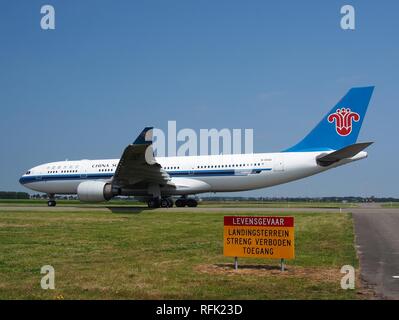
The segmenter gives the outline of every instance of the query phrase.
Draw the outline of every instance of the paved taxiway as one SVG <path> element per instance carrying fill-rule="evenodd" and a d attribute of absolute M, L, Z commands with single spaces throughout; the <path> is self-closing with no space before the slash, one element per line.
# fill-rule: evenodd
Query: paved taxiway
<path fill-rule="evenodd" d="M 375 204 L 370 204 L 359 208 L 350 210 L 353 214 L 356 238 L 356 244 L 360 260 L 361 274 L 362 280 L 373 289 L 379 298 L 394 299 L 399 299 L 399 209 L 389 208 L 385 209 Z"/>
<path fill-rule="evenodd" d="M 355 208 L 342 209 L 347 212 L 352 212 L 354 220 L 356 240 L 356 245 L 360 260 L 361 277 L 365 284 L 373 289 L 379 298 L 395 299 L 399 299 L 399 209 L 391 208 L 385 209 L 376 204 L 370 204 Z M 0 206 L 0 211 L 46 211 L 55 212 L 59 211 L 70 212 L 93 211 L 124 213 L 140 213 L 149 209 L 142 207 L 110 206 L 108 207 L 84 206 L 59 206 L 55 207 L 39 206 L 6 206 Z M 166 213 L 170 210 L 192 213 L 199 212 L 225 212 L 229 214 L 239 213 L 264 212 L 269 212 L 276 215 L 280 212 L 322 212 L 335 213 L 340 212 L 340 209 L 328 208 L 243 208 L 234 207 L 230 208 L 200 207 L 194 208 L 152 209 L 153 210 L 162 210 Z"/>

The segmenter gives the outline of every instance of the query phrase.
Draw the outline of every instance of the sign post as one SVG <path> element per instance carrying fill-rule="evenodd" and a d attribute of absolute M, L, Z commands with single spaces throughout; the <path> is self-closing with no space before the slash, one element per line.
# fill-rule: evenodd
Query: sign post
<path fill-rule="evenodd" d="M 281 271 L 283 272 L 285 269 L 284 260 L 282 257 L 281 262 Z"/>
<path fill-rule="evenodd" d="M 260 216 L 224 216 L 224 255 L 234 257 L 235 259 L 234 268 L 238 268 L 237 257 L 248 257 L 263 258 L 280 259 L 281 267 L 281 271 L 285 270 L 285 259 L 294 259 L 295 255 L 294 236 L 294 217 Z"/>

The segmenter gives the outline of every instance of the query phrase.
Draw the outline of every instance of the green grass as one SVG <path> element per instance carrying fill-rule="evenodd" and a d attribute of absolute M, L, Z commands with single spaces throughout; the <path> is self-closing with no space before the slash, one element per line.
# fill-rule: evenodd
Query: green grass
<path fill-rule="evenodd" d="M 385 208 L 399 208 L 399 202 L 390 202 L 382 204 L 382 207 Z"/>
<path fill-rule="evenodd" d="M 349 264 L 358 267 L 355 251 L 351 215 L 346 213 L 295 213 L 296 237 L 296 259 L 287 261 L 287 271 L 283 274 L 277 269 L 265 270 L 264 266 L 278 266 L 278 261 L 259 259 L 239 259 L 240 268 L 237 272 L 231 269 L 233 259 L 223 256 L 223 213 L 176 212 L 172 209 L 151 211 L 146 209 L 140 213 L 118 213 L 89 211 L 73 212 L 52 211 L 13 212 L 0 209 L 0 299 L 230 299 L 356 299 L 360 296 L 353 290 L 341 290 L 340 285 L 340 269 L 342 265 Z M 40 285 L 40 267 L 49 264 L 56 269 L 56 290 L 41 290 Z M 242 215 L 254 215 L 243 211 Z"/>

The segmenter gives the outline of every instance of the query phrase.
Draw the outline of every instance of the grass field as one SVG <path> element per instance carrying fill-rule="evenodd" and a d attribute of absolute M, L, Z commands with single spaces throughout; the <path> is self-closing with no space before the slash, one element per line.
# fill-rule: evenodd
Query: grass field
<path fill-rule="evenodd" d="M 347 264 L 358 267 L 354 246 L 352 220 L 349 213 L 295 213 L 296 235 L 296 259 L 287 262 L 287 271 L 282 273 L 277 269 L 278 261 L 257 259 L 239 259 L 240 269 L 236 271 L 232 269 L 232 258 L 223 257 L 223 213 L 175 212 L 171 209 L 154 211 L 146 210 L 133 214 L 89 211 L 73 212 L 47 212 L 45 207 L 42 212 L 13 212 L 0 209 L 0 299 L 356 299 L 367 297 L 359 294 L 357 290 L 344 290 L 340 288 L 340 266 Z M 48 264 L 54 266 L 56 275 L 55 290 L 44 290 L 40 288 L 40 267 Z"/>
<path fill-rule="evenodd" d="M 399 202 L 390 202 L 382 204 L 382 207 L 387 208 L 399 208 Z"/>

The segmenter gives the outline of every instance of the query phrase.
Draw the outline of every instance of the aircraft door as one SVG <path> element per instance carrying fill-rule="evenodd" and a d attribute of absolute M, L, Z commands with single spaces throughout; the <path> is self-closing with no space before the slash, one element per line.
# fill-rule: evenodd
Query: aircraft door
<path fill-rule="evenodd" d="M 283 172 L 285 170 L 284 161 L 284 155 L 280 154 L 277 154 L 273 159 L 273 171 L 278 172 Z"/>

